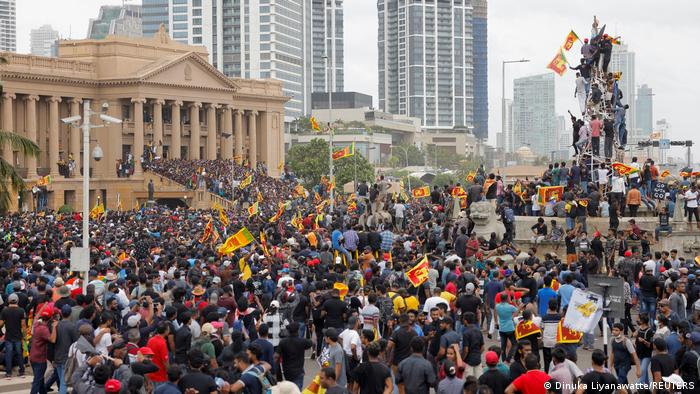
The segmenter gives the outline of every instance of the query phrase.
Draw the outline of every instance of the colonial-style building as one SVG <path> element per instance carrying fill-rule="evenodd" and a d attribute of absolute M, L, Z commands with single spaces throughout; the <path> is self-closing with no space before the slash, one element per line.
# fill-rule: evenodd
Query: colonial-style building
<path fill-rule="evenodd" d="M 183 45 L 174 41 L 162 30 L 152 38 L 130 38 L 109 36 L 103 40 L 60 40 L 57 58 L 4 53 L 8 63 L 0 66 L 0 75 L 3 85 L 0 115 L 0 127 L 35 141 L 41 149 L 39 157 L 25 157 L 7 145 L 1 153 L 3 158 L 17 166 L 30 187 L 42 176 L 51 175 L 52 180 L 44 192 L 48 207 L 56 208 L 69 203 L 75 210 L 82 207 L 82 154 L 90 154 L 97 145 L 102 148 L 105 157 L 98 161 L 91 159 L 91 203 L 100 195 L 108 208 L 115 208 L 117 195 L 127 209 L 133 192 L 143 190 L 144 178 L 140 162 L 136 159 L 132 175 L 127 178 L 117 176 L 118 162 L 140 157 L 146 148 L 155 147 L 156 155 L 167 158 L 202 159 L 231 158 L 235 156 L 252 164 L 265 163 L 271 176 L 278 176 L 284 159 L 283 106 L 289 98 L 283 95 L 281 81 L 230 79 L 207 63 L 208 53 L 204 47 Z M 122 124 L 111 123 L 91 131 L 90 153 L 83 151 L 82 130 L 60 122 L 62 118 L 83 114 L 83 106 L 89 102 L 93 111 L 105 110 L 107 115 L 124 120 Z M 76 166 L 73 176 L 65 177 L 60 164 L 72 158 Z M 20 198 L 21 207 L 34 207 L 30 194 Z M 91 118 L 93 125 L 102 123 L 96 115 Z"/>

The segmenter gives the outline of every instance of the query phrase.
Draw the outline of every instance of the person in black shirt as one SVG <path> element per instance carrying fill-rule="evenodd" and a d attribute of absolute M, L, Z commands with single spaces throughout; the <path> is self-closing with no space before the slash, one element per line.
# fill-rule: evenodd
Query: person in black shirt
<path fill-rule="evenodd" d="M 465 375 L 477 376 L 481 375 L 481 356 L 484 346 L 484 340 L 480 328 L 477 324 L 477 318 L 475 314 L 471 312 L 462 313 L 462 316 L 464 327 L 462 338 L 464 361 L 469 368 L 465 371 Z"/>
<path fill-rule="evenodd" d="M 205 355 L 198 349 L 193 349 L 187 353 L 186 357 L 189 367 L 188 371 L 182 377 L 178 383 L 178 387 L 182 393 L 185 393 L 187 389 L 194 389 L 201 394 L 213 394 L 218 392 L 218 388 L 212 376 L 201 371 L 205 364 Z"/>
<path fill-rule="evenodd" d="M 378 342 L 372 342 L 365 348 L 369 358 L 369 362 L 363 362 L 351 372 L 352 383 L 352 392 L 359 392 L 359 394 L 381 394 L 387 392 L 392 392 L 393 388 L 393 382 L 390 370 L 379 360 L 380 346 Z"/>
<path fill-rule="evenodd" d="M 14 357 L 18 357 L 19 376 L 23 376 L 25 371 L 25 363 L 23 358 L 22 345 L 23 332 L 26 327 L 26 317 L 24 309 L 18 306 L 19 298 L 17 293 L 13 293 L 8 296 L 8 306 L 4 308 L 0 314 L 0 328 L 5 326 L 5 364 L 6 377 L 10 378 L 14 359 Z"/>
<path fill-rule="evenodd" d="M 176 363 L 187 365 L 188 353 L 190 351 L 192 340 L 192 334 L 189 327 L 191 319 L 191 314 L 188 310 L 181 314 L 180 319 L 181 327 L 177 331 L 175 335 L 175 354 L 174 358 Z"/>
<path fill-rule="evenodd" d="M 606 371 L 605 366 L 606 357 L 604 352 L 599 349 L 595 349 L 592 354 L 592 370 L 581 377 L 581 384 L 575 394 L 611 394 L 616 393 L 615 386 L 618 382 L 616 378 L 610 373 Z"/>
<path fill-rule="evenodd" d="M 638 319 L 638 329 L 633 336 L 635 339 L 635 346 L 642 370 L 642 375 L 640 378 L 640 382 L 647 383 L 649 382 L 648 369 L 652 354 L 652 341 L 654 334 L 654 330 L 649 325 L 649 315 L 646 313 L 640 313 Z"/>
<path fill-rule="evenodd" d="M 309 339 L 298 337 L 300 324 L 295 321 L 287 326 L 289 336 L 281 340 L 278 347 L 277 352 L 281 360 L 282 372 L 284 379 L 293 382 L 298 386 L 300 390 L 303 390 L 304 368 L 304 352 L 312 347 L 312 343 Z"/>
<path fill-rule="evenodd" d="M 321 308 L 321 313 L 325 320 L 325 328 L 333 328 L 344 329 L 344 324 L 345 316 L 347 312 L 348 306 L 344 301 L 340 300 L 340 295 L 338 289 L 333 289 L 331 292 L 331 298 L 324 302 Z"/>
<path fill-rule="evenodd" d="M 662 377 L 667 377 L 674 373 L 676 367 L 675 358 L 668 354 L 666 342 L 664 338 L 655 338 L 653 342 L 653 347 L 656 353 L 651 359 L 650 366 L 653 379 L 653 382 L 662 382 Z"/>
<path fill-rule="evenodd" d="M 465 285 L 465 293 L 459 297 L 455 305 L 463 317 L 467 313 L 473 313 L 476 317 L 476 321 L 481 321 L 481 307 L 482 301 L 480 297 L 475 295 L 475 287 L 474 283 L 470 282 Z"/>
<path fill-rule="evenodd" d="M 391 361 L 392 368 L 395 372 L 400 362 L 411 355 L 411 349 L 410 344 L 412 339 L 417 336 L 416 332 L 410 325 L 408 315 L 404 313 L 399 316 L 399 328 L 392 334 L 387 347 L 387 353 L 389 354 L 393 351 L 393 357 Z"/>
<path fill-rule="evenodd" d="M 520 339 L 517 344 L 517 350 L 514 357 L 514 362 L 509 366 L 510 374 L 510 380 L 513 381 L 523 374 L 527 372 L 524 362 L 526 356 L 532 353 L 532 348 L 530 340 L 526 339 Z"/>
<path fill-rule="evenodd" d="M 669 222 L 669 215 L 667 207 L 660 207 L 658 215 L 659 221 L 659 225 L 655 229 L 655 240 L 658 241 L 660 232 L 663 231 L 670 235 L 672 232 L 672 227 Z"/>

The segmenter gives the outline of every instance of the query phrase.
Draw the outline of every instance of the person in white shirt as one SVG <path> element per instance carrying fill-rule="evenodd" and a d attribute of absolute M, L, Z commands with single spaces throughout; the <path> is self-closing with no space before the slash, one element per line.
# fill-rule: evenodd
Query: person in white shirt
<path fill-rule="evenodd" d="M 580 73 L 576 72 L 576 87 L 574 96 L 578 98 L 579 105 L 581 113 L 585 115 L 587 95 L 585 78 L 582 77 Z"/>
<path fill-rule="evenodd" d="M 688 217 L 688 228 L 691 229 L 692 227 L 692 220 L 693 216 L 695 217 L 697 228 L 700 229 L 700 219 L 698 211 L 698 198 L 700 194 L 697 189 L 697 185 L 692 184 L 690 189 L 684 193 L 684 197 L 686 204 L 686 213 Z"/>
<path fill-rule="evenodd" d="M 429 323 L 431 320 L 430 315 L 430 311 L 437 306 L 442 303 L 447 305 L 450 303 L 445 299 L 439 296 L 443 290 L 439 287 L 435 287 L 432 291 L 433 296 L 432 296 L 425 300 L 424 306 L 422 311 L 428 315 L 426 319 Z"/>
<path fill-rule="evenodd" d="M 404 213 L 406 208 L 404 204 L 400 202 L 394 205 L 394 212 L 396 227 L 397 229 L 402 230 L 403 228 Z"/>
<path fill-rule="evenodd" d="M 362 359 L 362 345 L 359 333 L 358 334 L 359 324 L 359 319 L 352 315 L 348 320 L 348 327 L 338 335 L 340 339 L 341 337 L 343 350 L 347 356 L 351 358 L 353 363 L 359 363 Z"/>
<path fill-rule="evenodd" d="M 112 337 L 111 333 L 112 325 L 114 317 L 111 312 L 103 311 L 101 317 L 102 322 L 98 328 L 94 331 L 95 340 L 94 338 L 95 350 L 104 356 L 108 356 L 110 349 L 112 345 Z"/>
<path fill-rule="evenodd" d="M 605 164 L 601 164 L 599 169 L 597 171 L 597 178 L 601 194 L 605 194 L 607 186 L 609 182 L 608 174 L 608 170 L 609 169 L 605 168 Z"/>
<path fill-rule="evenodd" d="M 630 166 L 636 169 L 637 171 L 629 175 L 630 186 L 631 185 L 635 185 L 639 186 L 639 175 L 641 171 L 641 167 L 639 163 L 637 161 L 637 157 L 633 157 Z"/>

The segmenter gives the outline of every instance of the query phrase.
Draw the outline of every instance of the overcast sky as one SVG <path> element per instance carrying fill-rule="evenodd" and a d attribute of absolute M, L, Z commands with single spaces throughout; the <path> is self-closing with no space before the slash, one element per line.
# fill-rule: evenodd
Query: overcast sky
<path fill-rule="evenodd" d="M 693 91 L 700 89 L 700 76 L 695 68 L 700 64 L 700 51 L 696 50 L 700 29 L 700 1 L 694 0 L 659 1 L 655 0 L 528 0 L 491 0 L 489 4 L 488 20 L 489 80 L 489 116 L 491 141 L 495 144 L 495 137 L 500 128 L 501 60 L 527 58 L 532 62 L 508 66 L 506 73 L 506 97 L 512 97 L 512 79 L 547 72 L 546 66 L 563 42 L 568 31 L 572 29 L 582 38 L 589 35 L 592 16 L 597 15 L 602 24 L 608 24 L 607 31 L 621 36 L 623 40 L 636 55 L 636 85 L 647 84 L 654 90 L 654 121 L 664 118 L 671 124 L 672 139 L 694 139 L 696 159 L 700 149 L 697 121 L 692 121 L 691 116 L 700 104 Z M 345 0 L 345 90 L 373 94 L 377 106 L 377 15 L 376 0 Z M 121 0 L 17 0 L 17 24 L 18 48 L 19 52 L 29 52 L 29 30 L 44 24 L 52 24 L 64 37 L 85 38 L 89 19 L 97 16 L 100 5 L 121 4 Z M 577 104 L 573 97 L 574 73 L 568 71 L 563 78 L 556 77 L 556 112 L 563 115 L 567 110 L 576 108 Z M 574 63 L 578 57 L 580 46 L 576 43 L 568 59 Z M 671 156 L 682 156 L 683 150 L 673 150 Z M 626 97 L 631 98 L 634 93 L 624 92 Z"/>

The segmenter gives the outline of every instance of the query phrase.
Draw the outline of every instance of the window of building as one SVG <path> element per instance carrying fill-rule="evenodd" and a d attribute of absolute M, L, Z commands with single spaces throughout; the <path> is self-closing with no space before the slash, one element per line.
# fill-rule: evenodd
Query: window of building
<path fill-rule="evenodd" d="M 202 14 L 202 10 L 200 9 L 193 9 L 192 11 L 192 15 L 195 16 L 201 16 Z"/>
<path fill-rule="evenodd" d="M 173 21 L 177 22 L 180 21 L 187 21 L 187 15 L 179 14 L 181 15 L 173 15 Z"/>
<path fill-rule="evenodd" d="M 187 4 L 187 0 L 172 0 L 172 4 L 175 5 Z"/>
<path fill-rule="evenodd" d="M 188 35 L 187 31 L 175 31 L 177 32 L 173 32 L 173 38 L 178 39 L 187 38 L 188 36 Z"/>
<path fill-rule="evenodd" d="M 202 28 L 200 27 L 194 27 L 193 30 L 193 35 L 201 35 L 202 33 Z"/>
<path fill-rule="evenodd" d="M 192 6 L 195 7 L 201 7 L 202 5 L 202 1 L 200 0 L 192 0 Z"/>
<path fill-rule="evenodd" d="M 193 37 L 192 41 L 194 45 L 195 44 L 201 44 L 202 42 L 202 38 L 200 37 Z"/>
<path fill-rule="evenodd" d="M 192 23 L 195 26 L 201 26 L 202 24 L 202 19 L 200 18 L 193 18 Z"/>
<path fill-rule="evenodd" d="M 173 29 L 176 30 L 187 30 L 188 28 L 188 24 L 186 23 L 174 23 L 173 25 Z"/>
<path fill-rule="evenodd" d="M 187 7 L 185 6 L 175 6 L 177 7 L 173 7 L 173 13 L 177 14 L 178 13 L 187 13 Z"/>

